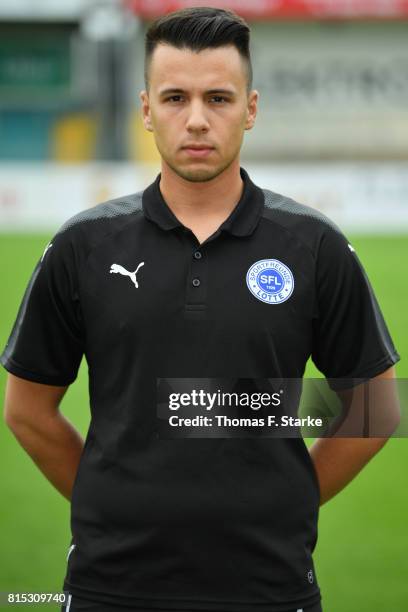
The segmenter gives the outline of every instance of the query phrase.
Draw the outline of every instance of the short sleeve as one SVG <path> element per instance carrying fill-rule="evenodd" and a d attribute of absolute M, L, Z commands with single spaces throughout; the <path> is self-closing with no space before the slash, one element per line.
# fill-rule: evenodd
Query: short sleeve
<path fill-rule="evenodd" d="M 69 237 L 69 231 L 56 234 L 46 247 L 31 276 L 23 297 L 7 343 L 0 357 L 1 364 L 10 372 L 17 376 L 39 383 L 61 386 L 69 385 L 75 380 L 83 354 L 84 337 L 75 263 L 74 249 Z"/>
<path fill-rule="evenodd" d="M 379 374 L 399 361 L 400 357 L 396 350 L 368 277 L 353 247 L 341 232 L 328 228 L 321 237 L 316 266 L 316 298 L 317 306 L 313 329 L 312 359 L 316 366 L 326 377 L 331 387 L 337 389 L 353 386 L 351 379 L 367 380 Z"/>

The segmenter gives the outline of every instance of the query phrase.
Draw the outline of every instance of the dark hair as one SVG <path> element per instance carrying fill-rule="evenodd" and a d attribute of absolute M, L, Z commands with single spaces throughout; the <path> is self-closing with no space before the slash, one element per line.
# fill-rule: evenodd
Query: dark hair
<path fill-rule="evenodd" d="M 249 45 L 250 29 L 245 20 L 232 11 L 217 8 L 205 7 L 193 7 L 172 12 L 161 17 L 152 23 L 146 32 L 145 41 L 145 57 L 144 74 L 146 90 L 148 86 L 148 73 L 150 61 L 156 46 L 162 43 L 168 44 L 180 49 L 186 48 L 197 52 L 209 48 L 215 48 L 227 45 L 234 45 L 247 65 L 248 92 L 252 86 L 252 68 Z"/>

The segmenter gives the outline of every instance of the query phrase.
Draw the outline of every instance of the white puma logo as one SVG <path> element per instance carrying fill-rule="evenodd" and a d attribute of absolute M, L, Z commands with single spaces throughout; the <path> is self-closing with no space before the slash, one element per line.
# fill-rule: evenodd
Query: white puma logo
<path fill-rule="evenodd" d="M 125 276 L 129 276 L 137 289 L 138 287 L 138 283 L 136 279 L 136 275 L 140 267 L 144 265 L 144 262 L 141 262 L 138 266 L 136 270 L 133 272 L 131 272 L 127 270 L 122 266 L 118 264 L 112 264 L 110 269 L 110 273 L 118 273 Z"/>

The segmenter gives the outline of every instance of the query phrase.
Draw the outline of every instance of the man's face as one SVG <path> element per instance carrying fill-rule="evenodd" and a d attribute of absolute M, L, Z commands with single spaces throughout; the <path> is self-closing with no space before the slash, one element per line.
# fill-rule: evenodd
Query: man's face
<path fill-rule="evenodd" d="M 258 91 L 247 92 L 247 77 L 245 64 L 237 49 L 232 45 L 196 52 L 159 43 L 154 51 L 151 59 L 149 73 L 149 92 L 143 91 L 140 95 L 145 128 L 153 132 L 157 147 L 164 163 L 180 176 L 194 182 L 211 180 L 227 168 L 238 158 L 245 130 L 252 128 L 256 117 Z"/>

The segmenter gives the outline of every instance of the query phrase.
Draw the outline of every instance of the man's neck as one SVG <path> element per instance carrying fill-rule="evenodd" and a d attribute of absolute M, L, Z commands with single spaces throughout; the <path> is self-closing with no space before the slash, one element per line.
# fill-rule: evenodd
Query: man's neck
<path fill-rule="evenodd" d="M 203 182 L 192 182 L 182 178 L 163 162 L 159 187 L 165 201 L 174 214 L 185 226 L 190 228 L 197 235 L 210 235 L 226 220 L 240 199 L 243 189 L 243 183 L 240 173 L 239 159 L 227 169 L 212 180 Z"/>

